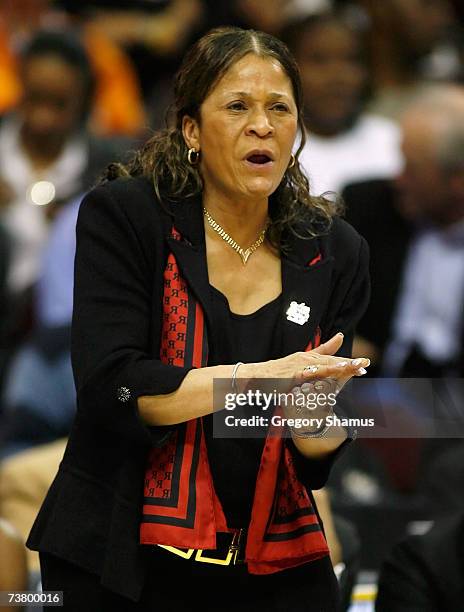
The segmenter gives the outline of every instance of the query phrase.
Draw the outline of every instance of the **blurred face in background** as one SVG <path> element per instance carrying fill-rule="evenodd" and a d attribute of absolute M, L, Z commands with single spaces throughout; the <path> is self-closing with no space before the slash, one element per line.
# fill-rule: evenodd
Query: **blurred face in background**
<path fill-rule="evenodd" d="M 25 60 L 22 69 L 23 98 L 19 109 L 19 113 L 23 121 L 22 133 L 29 141 L 42 142 L 44 147 L 51 146 L 64 142 L 79 126 L 81 121 L 84 92 L 83 80 L 78 70 L 55 55 L 44 55 L 29 58 Z"/>
<path fill-rule="evenodd" d="M 419 218 L 438 225 L 446 225 L 455 220 L 455 212 L 458 193 L 456 189 L 458 177 L 451 174 L 444 169 L 439 160 L 438 153 L 439 146 L 442 141 L 446 127 L 439 115 L 412 110 L 403 117 L 401 128 L 403 135 L 402 147 L 404 158 L 404 170 L 396 181 L 401 211 L 407 218 Z"/>
<path fill-rule="evenodd" d="M 295 55 L 300 68 L 304 96 L 305 122 L 309 130 L 317 134 L 331 136 L 343 131 L 348 128 L 361 109 L 363 95 L 367 80 L 367 70 L 363 62 L 360 42 L 356 34 L 339 22 L 334 21 L 312 25 L 303 33 L 295 51 Z"/>

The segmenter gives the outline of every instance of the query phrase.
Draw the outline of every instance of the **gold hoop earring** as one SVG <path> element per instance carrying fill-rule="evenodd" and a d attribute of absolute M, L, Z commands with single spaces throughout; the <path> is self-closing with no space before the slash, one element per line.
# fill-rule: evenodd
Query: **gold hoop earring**
<path fill-rule="evenodd" d="M 193 166 L 198 164 L 199 158 L 200 153 L 195 148 L 191 148 L 188 150 L 188 154 L 187 156 L 189 164 Z"/>
<path fill-rule="evenodd" d="M 292 153 L 290 160 L 291 158 L 290 164 L 289 164 L 287 169 L 289 169 L 293 168 L 296 162 L 296 159 L 294 155 Z"/>

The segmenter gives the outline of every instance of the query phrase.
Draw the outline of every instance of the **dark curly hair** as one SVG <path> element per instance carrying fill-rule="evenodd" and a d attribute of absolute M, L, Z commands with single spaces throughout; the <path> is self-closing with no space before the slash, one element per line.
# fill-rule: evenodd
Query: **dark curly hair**
<path fill-rule="evenodd" d="M 302 93 L 298 67 L 295 60 L 284 43 L 278 39 L 263 32 L 232 27 L 224 27 L 211 30 L 201 38 L 189 49 L 175 78 L 174 102 L 168 113 L 167 127 L 150 138 L 127 164 L 110 164 L 103 179 L 110 180 L 122 176 L 146 176 L 152 179 L 157 196 L 161 202 L 175 202 L 200 193 L 204 187 L 198 167 L 187 163 L 187 148 L 182 131 L 182 119 L 186 114 L 200 122 L 200 108 L 203 102 L 215 85 L 231 66 L 249 53 L 278 61 L 291 82 L 295 101 L 298 111 L 298 123 L 300 134 L 300 141 L 296 156 L 296 163 L 286 171 L 279 186 L 270 198 L 269 212 L 270 220 L 267 236 L 272 245 L 280 249 L 285 248 L 283 237 L 285 230 L 302 237 L 309 237 L 325 233 L 329 228 L 332 217 L 340 212 L 340 206 L 338 202 L 310 195 L 308 179 L 302 172 L 298 162 L 298 157 L 306 142 L 305 133 L 302 117 Z"/>

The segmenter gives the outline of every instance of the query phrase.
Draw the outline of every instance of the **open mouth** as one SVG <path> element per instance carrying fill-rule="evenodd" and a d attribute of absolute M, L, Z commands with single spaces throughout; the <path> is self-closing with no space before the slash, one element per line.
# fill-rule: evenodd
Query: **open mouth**
<path fill-rule="evenodd" d="M 253 154 L 246 158 L 248 162 L 258 165 L 264 165 L 269 163 L 273 161 L 272 160 L 268 155 L 264 154 Z"/>

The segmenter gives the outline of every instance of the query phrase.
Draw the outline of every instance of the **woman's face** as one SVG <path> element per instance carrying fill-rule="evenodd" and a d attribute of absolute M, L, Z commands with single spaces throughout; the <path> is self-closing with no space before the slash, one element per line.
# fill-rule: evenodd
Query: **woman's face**
<path fill-rule="evenodd" d="M 266 198 L 276 190 L 288 166 L 297 130 L 297 109 L 290 80 L 277 61 L 252 54 L 248 54 L 236 63 L 227 71 L 204 101 L 200 110 L 200 122 L 185 116 L 183 125 L 184 135 L 187 145 L 201 151 L 200 168 L 204 183 L 205 193 L 230 200 L 259 199 Z"/>

